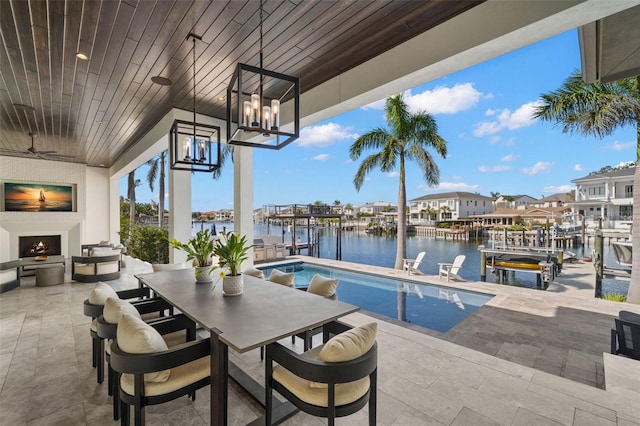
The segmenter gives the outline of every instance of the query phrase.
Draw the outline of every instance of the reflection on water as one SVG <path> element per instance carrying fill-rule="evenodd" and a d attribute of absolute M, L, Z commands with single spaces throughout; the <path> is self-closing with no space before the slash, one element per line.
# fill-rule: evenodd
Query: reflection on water
<path fill-rule="evenodd" d="M 429 275 L 438 275 L 438 263 L 451 263 L 457 254 L 463 254 L 467 257 L 459 274 L 465 279 L 480 281 L 480 253 L 477 245 L 487 244 L 487 240 L 457 241 L 438 239 L 432 237 L 410 236 L 407 240 L 407 257 L 414 258 L 421 250 L 426 252 L 424 260 L 420 266 L 421 271 Z M 357 263 L 394 268 L 396 252 L 396 237 L 378 236 L 356 231 L 342 231 L 342 260 Z M 319 233 L 320 258 L 335 259 L 337 230 L 333 228 L 320 228 Z M 254 224 L 254 236 L 262 235 L 281 236 L 285 242 L 290 242 L 292 238 L 291 232 L 285 227 L 261 224 Z M 524 272 L 516 272 L 507 276 L 507 284 L 536 288 L 536 274 Z M 603 293 L 612 292 L 626 294 L 628 287 L 628 280 L 604 279 L 603 284 Z M 579 247 L 570 249 L 578 258 L 591 255 L 593 247 Z M 608 246 L 605 246 L 605 265 L 616 265 L 615 256 Z M 307 243 L 307 228 L 296 228 L 295 238 Z M 213 223 L 196 223 L 193 228 L 194 233 L 201 229 L 213 229 Z M 225 230 L 233 231 L 233 223 L 215 223 L 217 231 Z M 487 270 L 487 281 L 493 281 L 496 277 Z"/>
<path fill-rule="evenodd" d="M 41 212 L 48 211 L 61 211 L 72 212 L 72 202 L 63 200 L 42 201 L 36 200 L 5 200 L 5 211 Z"/>

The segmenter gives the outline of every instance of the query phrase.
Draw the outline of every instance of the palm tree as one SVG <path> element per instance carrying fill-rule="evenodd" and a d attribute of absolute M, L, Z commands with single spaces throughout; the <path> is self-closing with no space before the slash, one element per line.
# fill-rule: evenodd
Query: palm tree
<path fill-rule="evenodd" d="M 165 181 L 165 167 L 166 151 L 163 151 L 157 156 L 148 161 L 146 164 L 150 166 L 147 174 L 147 181 L 152 192 L 154 191 L 154 183 L 158 177 L 159 194 L 158 215 L 158 223 L 159 227 L 164 227 L 164 221 Z"/>
<path fill-rule="evenodd" d="M 406 205 L 405 164 L 406 160 L 414 160 L 422 170 L 424 178 L 429 185 L 437 185 L 439 181 L 439 170 L 431 154 L 426 148 L 433 148 L 442 158 L 446 158 L 447 150 L 446 142 L 438 133 L 437 123 L 433 117 L 427 113 L 422 111 L 415 113 L 409 111 L 402 95 L 395 95 L 385 100 L 385 118 L 389 129 L 377 128 L 362 135 L 350 146 L 350 158 L 355 161 L 362 155 L 365 150 L 373 149 L 379 151 L 365 158 L 359 168 L 353 180 L 355 187 L 359 191 L 368 172 L 379 167 L 382 172 L 390 172 L 399 168 L 397 248 L 395 264 L 396 269 L 403 269 L 403 260 L 406 256 Z"/>
<path fill-rule="evenodd" d="M 451 211 L 450 207 L 448 205 L 444 205 L 440 207 L 441 213 L 441 219 L 444 220 L 442 221 L 451 219 L 450 211 Z"/>
<path fill-rule="evenodd" d="M 498 192 L 490 192 L 490 195 L 492 199 L 492 202 L 494 210 L 495 210 L 496 206 L 496 202 L 498 198 L 499 198 L 501 194 Z"/>
<path fill-rule="evenodd" d="M 609 135 L 619 128 L 629 125 L 635 125 L 637 132 L 636 168 L 634 178 L 634 188 L 632 240 L 636 242 L 632 262 L 636 267 L 632 269 L 631 281 L 626 302 L 640 303 L 640 247 L 638 243 L 640 239 L 640 197 L 638 193 L 640 189 L 640 76 L 622 79 L 614 82 L 588 84 L 583 82 L 579 71 L 575 70 L 565 81 L 560 89 L 541 95 L 542 103 L 536 109 L 534 117 L 547 121 L 556 121 L 563 126 L 563 133 L 575 133 L 603 138 Z"/>
<path fill-rule="evenodd" d="M 425 210 L 428 216 L 428 220 L 431 221 L 436 220 L 437 216 L 436 217 L 438 210 L 430 206 L 425 209 Z"/>
<path fill-rule="evenodd" d="M 129 226 L 129 237 L 131 236 L 134 224 L 135 224 L 135 205 L 136 199 L 135 188 L 140 185 L 140 180 L 135 178 L 135 169 L 129 173 L 128 178 L 128 186 L 129 210 L 130 221 Z"/>

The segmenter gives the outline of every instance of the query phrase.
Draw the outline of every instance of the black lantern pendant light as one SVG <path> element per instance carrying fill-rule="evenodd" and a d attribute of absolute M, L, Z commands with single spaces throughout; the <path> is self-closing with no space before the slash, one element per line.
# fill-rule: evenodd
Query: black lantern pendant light
<path fill-rule="evenodd" d="M 234 145 L 247 146 L 270 149 L 280 149 L 292 142 L 299 137 L 299 107 L 300 87 L 298 78 L 263 69 L 263 8 L 261 0 L 260 5 L 260 26 L 259 67 L 238 63 L 227 89 L 227 143 Z M 293 130 L 289 131 L 281 127 L 283 112 L 286 120 L 292 120 Z"/>
<path fill-rule="evenodd" d="M 193 122 L 175 120 L 171 128 L 169 136 L 171 169 L 178 170 L 185 170 L 195 172 L 211 172 L 220 167 L 220 157 L 221 153 L 220 140 L 220 127 L 198 123 L 196 119 L 196 40 L 201 40 L 200 36 L 190 33 L 187 38 L 192 38 L 193 44 Z"/>

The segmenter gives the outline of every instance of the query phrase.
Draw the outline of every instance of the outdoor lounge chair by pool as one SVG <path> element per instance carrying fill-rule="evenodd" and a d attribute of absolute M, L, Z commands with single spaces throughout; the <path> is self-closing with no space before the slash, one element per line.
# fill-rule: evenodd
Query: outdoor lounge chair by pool
<path fill-rule="evenodd" d="M 439 263 L 439 278 L 446 276 L 448 282 L 452 278 L 462 280 L 462 278 L 458 275 L 464 261 L 466 257 L 465 255 L 457 255 L 455 258 L 453 263 Z"/>
<path fill-rule="evenodd" d="M 422 262 L 425 255 L 424 251 L 418 253 L 417 257 L 414 259 L 403 259 L 403 270 L 407 271 L 409 275 L 412 273 L 422 275 L 422 272 L 418 268 Z"/>

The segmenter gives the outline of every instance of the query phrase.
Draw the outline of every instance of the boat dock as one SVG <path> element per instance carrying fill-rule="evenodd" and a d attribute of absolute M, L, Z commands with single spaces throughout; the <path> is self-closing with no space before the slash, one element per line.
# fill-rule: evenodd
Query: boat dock
<path fill-rule="evenodd" d="M 506 282 L 507 272 L 526 272 L 536 274 L 536 285 L 540 288 L 547 288 L 550 283 L 554 281 L 562 266 L 564 254 L 562 250 L 553 250 L 545 248 L 527 247 L 508 247 L 488 249 L 480 245 L 481 257 L 481 281 L 486 282 L 487 268 L 497 276 L 499 284 Z"/>

